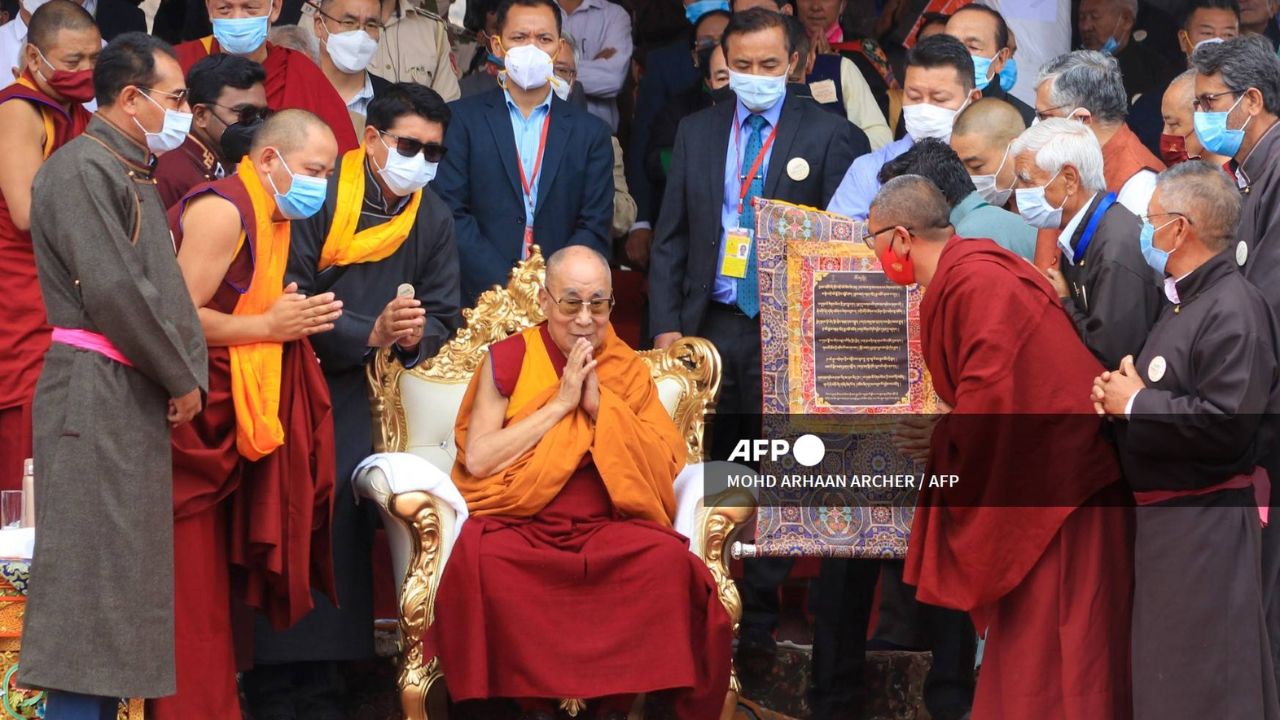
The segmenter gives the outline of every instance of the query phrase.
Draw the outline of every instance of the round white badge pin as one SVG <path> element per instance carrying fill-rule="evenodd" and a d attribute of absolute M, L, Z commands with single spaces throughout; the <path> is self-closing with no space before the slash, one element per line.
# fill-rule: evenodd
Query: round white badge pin
<path fill-rule="evenodd" d="M 1246 241 L 1242 240 L 1238 242 L 1235 253 L 1235 256 L 1238 266 L 1243 266 L 1246 264 L 1248 257 L 1248 246 Z"/>
<path fill-rule="evenodd" d="M 786 168 L 788 177 L 797 182 L 805 180 L 810 175 L 810 167 L 807 161 L 803 158 L 796 157 L 790 160 L 787 164 Z"/>
<path fill-rule="evenodd" d="M 1151 382 L 1159 382 L 1163 377 L 1167 368 L 1166 360 L 1161 356 L 1156 356 L 1151 361 L 1148 368 L 1148 377 Z"/>

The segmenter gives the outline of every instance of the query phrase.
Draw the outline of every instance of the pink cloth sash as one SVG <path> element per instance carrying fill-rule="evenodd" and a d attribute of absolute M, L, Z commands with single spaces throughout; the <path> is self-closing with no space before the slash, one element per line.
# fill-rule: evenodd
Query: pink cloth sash
<path fill-rule="evenodd" d="M 54 327 L 52 331 L 52 341 L 58 343 L 97 353 L 128 367 L 133 367 L 132 363 L 104 336 L 98 333 L 82 329 L 73 329 Z"/>
<path fill-rule="evenodd" d="M 1165 490 L 1134 492 L 1135 502 L 1141 506 L 1150 505 L 1176 498 L 1199 496 L 1223 490 L 1253 488 L 1261 522 L 1265 528 L 1269 521 L 1270 484 L 1269 475 L 1265 468 L 1259 466 L 1250 474 L 1237 475 L 1221 483 L 1203 489 L 1180 491 Z"/>

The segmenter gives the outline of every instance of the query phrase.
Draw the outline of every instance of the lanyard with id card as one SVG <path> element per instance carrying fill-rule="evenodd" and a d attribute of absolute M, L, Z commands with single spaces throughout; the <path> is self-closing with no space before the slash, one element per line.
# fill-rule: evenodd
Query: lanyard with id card
<path fill-rule="evenodd" d="M 754 231 L 750 228 L 743 228 L 739 226 L 726 228 L 726 237 L 725 248 L 721 263 L 720 272 L 722 276 L 737 279 L 745 279 L 752 249 Z M 745 199 L 756 176 L 760 170 L 765 157 L 775 139 L 778 129 L 775 124 L 752 164 L 749 172 L 743 178 L 738 201 L 738 215 L 740 220 L 743 212 Z M 740 125 L 735 123 L 734 141 L 735 145 L 735 157 L 739 160 L 737 167 L 742 167 L 740 145 Z"/>
<path fill-rule="evenodd" d="M 534 239 L 533 219 L 535 215 L 535 206 L 533 196 L 533 184 L 537 179 L 542 163 L 545 150 L 550 118 L 550 107 L 548 111 L 544 117 L 532 175 L 526 177 L 519 146 L 516 147 L 516 160 L 521 181 L 524 199 L 528 210 L 529 220 L 525 229 L 522 244 L 521 259 L 528 259 Z"/>

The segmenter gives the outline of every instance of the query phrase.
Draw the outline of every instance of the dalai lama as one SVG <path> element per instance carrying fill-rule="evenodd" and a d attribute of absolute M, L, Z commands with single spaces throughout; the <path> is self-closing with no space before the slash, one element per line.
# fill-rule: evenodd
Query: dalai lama
<path fill-rule="evenodd" d="M 905 175 L 886 182 L 870 208 L 868 231 L 887 278 L 899 284 L 928 286 L 920 311 L 923 354 L 938 396 L 951 409 L 933 428 L 926 473 L 959 476 L 954 490 L 922 489 L 911 532 L 904 577 L 921 602 L 969 612 L 979 632 L 986 631 L 986 645 L 971 716 L 1005 720 L 1126 720 L 1130 717 L 1129 630 L 1132 581 L 1132 512 L 1114 452 L 1103 437 L 1088 394 L 1101 366 L 1082 343 L 1050 284 L 1033 266 L 988 240 L 958 238 L 949 222 L 950 209 L 938 188 L 921 176 Z"/>
<path fill-rule="evenodd" d="M 552 718 L 561 699 L 587 700 L 591 718 L 625 718 L 636 694 L 669 690 L 677 719 L 704 720 L 719 717 L 728 690 L 731 626 L 709 571 L 688 549 L 688 540 L 671 529 L 675 508 L 673 480 L 684 464 L 685 448 L 679 433 L 663 407 L 646 363 L 614 333 L 608 318 L 614 302 L 607 260 L 590 248 L 572 245 L 550 256 L 540 300 L 547 322 L 493 345 L 466 392 L 455 426 L 458 451 L 452 477 L 471 510 L 442 578 L 428 642 L 435 644 L 454 701 L 500 698 L 516 701 L 529 718 Z"/>
<path fill-rule="evenodd" d="M 302 53 L 266 42 L 269 28 L 280 14 L 283 0 L 206 0 L 206 8 L 213 27 L 213 35 L 179 44 L 175 49 L 184 72 L 188 72 L 198 60 L 211 54 L 224 53 L 246 57 L 262 65 L 266 72 L 267 101 L 272 110 L 295 109 L 308 110 L 326 122 L 334 133 L 341 153 L 356 148 L 358 143 L 345 103 L 319 68 Z"/>

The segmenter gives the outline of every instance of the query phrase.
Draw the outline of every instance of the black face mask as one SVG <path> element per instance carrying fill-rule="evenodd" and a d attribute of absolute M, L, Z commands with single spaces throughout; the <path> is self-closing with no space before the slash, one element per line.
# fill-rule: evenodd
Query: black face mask
<path fill-rule="evenodd" d="M 730 86 L 727 85 L 722 88 L 710 91 L 710 94 L 713 104 L 719 104 L 726 101 L 732 101 L 736 99 L 736 96 Z"/>
<path fill-rule="evenodd" d="M 257 131 L 263 125 L 263 120 L 259 118 L 248 124 L 238 122 L 228 125 L 225 129 L 220 141 L 220 148 L 223 160 L 225 165 L 233 166 L 248 154 Z M 232 167 L 227 167 L 228 172 L 232 172 Z"/>

